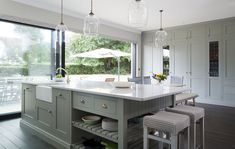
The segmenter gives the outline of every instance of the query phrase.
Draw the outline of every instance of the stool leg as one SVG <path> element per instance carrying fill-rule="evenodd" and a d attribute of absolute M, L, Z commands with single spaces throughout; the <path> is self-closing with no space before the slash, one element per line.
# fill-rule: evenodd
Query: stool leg
<path fill-rule="evenodd" d="M 178 143 L 178 135 L 175 135 L 171 134 L 171 149 L 177 149 Z"/>
<path fill-rule="evenodd" d="M 191 134 L 190 131 L 190 127 L 191 126 L 187 127 L 187 148 L 190 149 L 190 138 Z"/>
<path fill-rule="evenodd" d="M 201 138 L 200 136 L 201 140 L 202 149 L 206 148 L 205 147 L 204 144 L 205 146 L 204 142 L 205 144 L 204 140 L 205 142 L 204 135 L 204 116 L 201 120 L 201 130 L 200 128 L 201 132 Z"/>
<path fill-rule="evenodd" d="M 163 142 L 159 141 L 158 142 L 158 147 L 159 149 L 163 149 Z M 161 131 L 159 131 L 159 137 L 162 138 L 163 138 L 163 132 Z"/>
<path fill-rule="evenodd" d="M 192 138 L 191 136 L 191 142 L 192 140 L 190 147 L 191 145 L 191 149 L 196 149 L 196 143 L 197 145 L 196 140 L 196 128 L 197 126 L 195 121 L 192 125 L 192 126 L 191 130 L 192 128 L 191 132 L 192 134 L 191 133 Z"/>
<path fill-rule="evenodd" d="M 188 105 L 188 100 L 185 100 L 185 105 Z"/>
<path fill-rule="evenodd" d="M 144 134 L 143 138 L 144 140 L 143 139 L 144 142 L 143 146 L 145 146 L 142 148 L 146 149 L 150 148 L 149 147 L 148 132 L 148 129 L 145 125 L 144 128 Z"/>
<path fill-rule="evenodd" d="M 197 105 L 196 104 L 195 102 L 195 98 L 193 98 L 193 106 Z"/>
<path fill-rule="evenodd" d="M 181 141 L 181 133 L 178 133 L 177 148 L 180 149 L 182 147 L 180 146 L 181 144 L 180 145 Z"/>

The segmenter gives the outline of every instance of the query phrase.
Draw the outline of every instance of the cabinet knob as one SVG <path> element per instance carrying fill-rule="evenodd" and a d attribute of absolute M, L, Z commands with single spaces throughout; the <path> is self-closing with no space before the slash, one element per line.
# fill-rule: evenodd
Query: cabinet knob
<path fill-rule="evenodd" d="M 105 103 L 104 105 L 103 103 L 102 108 L 107 109 L 108 107 Z"/>
<path fill-rule="evenodd" d="M 80 102 L 83 104 L 85 104 L 85 100 L 82 99 Z"/>
<path fill-rule="evenodd" d="M 29 90 L 28 86 L 27 88 L 24 89 Z"/>
<path fill-rule="evenodd" d="M 52 113 L 52 111 L 50 110 L 48 110 L 48 113 Z"/>
<path fill-rule="evenodd" d="M 60 97 L 62 97 L 62 94 L 59 94 Z"/>

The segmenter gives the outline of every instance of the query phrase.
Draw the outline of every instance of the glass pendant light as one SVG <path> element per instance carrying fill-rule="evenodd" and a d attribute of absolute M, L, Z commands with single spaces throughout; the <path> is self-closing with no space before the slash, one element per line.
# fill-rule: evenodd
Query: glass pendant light
<path fill-rule="evenodd" d="M 162 14 L 163 10 L 160 10 L 160 28 L 155 34 L 155 46 L 160 47 L 160 46 L 164 46 L 166 41 L 167 36 L 167 32 L 163 30 L 162 25 Z"/>
<path fill-rule="evenodd" d="M 129 7 L 129 12 L 128 12 L 129 14 L 128 19 L 130 24 L 134 27 L 138 28 L 142 28 L 146 26 L 147 22 L 147 12 L 148 14 L 146 4 L 144 0 L 132 0 L 132 2 Z"/>
<path fill-rule="evenodd" d="M 84 24 L 83 31 L 85 35 L 92 36 L 98 35 L 99 22 L 99 18 L 95 16 L 95 14 L 93 12 L 93 0 L 91 0 L 91 9 L 89 14 L 84 19 Z"/>
<path fill-rule="evenodd" d="M 60 31 L 64 32 L 68 30 L 67 26 L 64 24 L 63 19 L 63 0 L 61 0 L 61 23 L 57 25 L 55 29 L 58 31 Z"/>

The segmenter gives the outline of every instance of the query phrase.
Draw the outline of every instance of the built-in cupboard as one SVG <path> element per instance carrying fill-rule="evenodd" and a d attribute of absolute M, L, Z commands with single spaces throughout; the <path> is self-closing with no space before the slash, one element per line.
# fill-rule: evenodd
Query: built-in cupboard
<path fill-rule="evenodd" d="M 204 23 L 171 28 L 167 30 L 168 34 L 167 44 L 170 50 L 170 75 L 175 75 L 184 76 L 184 84 L 192 88 L 192 92 L 195 92 L 199 94 L 201 99 L 221 100 L 224 102 L 233 102 L 233 98 L 235 95 L 235 25 L 235 19 L 227 19 L 227 20 Z M 162 59 L 162 49 L 155 47 L 153 43 L 154 39 L 154 31 L 143 32 L 142 38 L 143 52 L 143 75 L 147 75 L 151 72 L 163 72 Z"/>

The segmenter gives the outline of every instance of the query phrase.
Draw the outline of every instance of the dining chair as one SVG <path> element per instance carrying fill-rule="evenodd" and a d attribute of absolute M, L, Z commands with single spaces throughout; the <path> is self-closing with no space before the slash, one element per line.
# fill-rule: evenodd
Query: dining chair
<path fill-rule="evenodd" d="M 106 77 L 105 82 L 114 82 L 115 78 L 107 78 Z"/>

